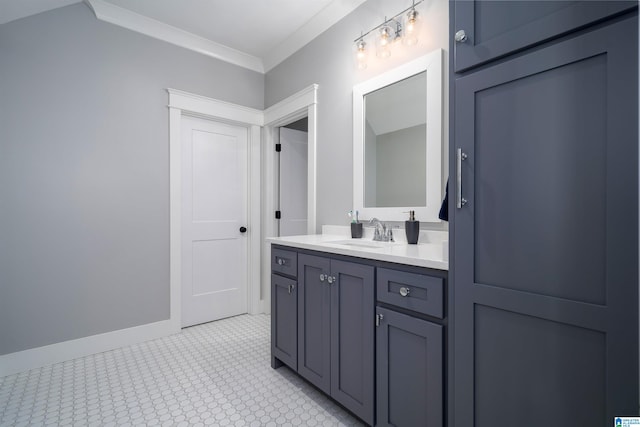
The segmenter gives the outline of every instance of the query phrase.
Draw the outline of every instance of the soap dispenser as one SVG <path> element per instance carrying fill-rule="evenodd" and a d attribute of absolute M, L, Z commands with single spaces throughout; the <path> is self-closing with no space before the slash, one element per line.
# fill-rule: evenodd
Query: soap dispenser
<path fill-rule="evenodd" d="M 412 244 L 417 244 L 419 236 L 419 221 L 415 221 L 415 211 L 411 210 L 409 213 L 409 220 L 405 221 L 405 228 L 407 243 Z"/>

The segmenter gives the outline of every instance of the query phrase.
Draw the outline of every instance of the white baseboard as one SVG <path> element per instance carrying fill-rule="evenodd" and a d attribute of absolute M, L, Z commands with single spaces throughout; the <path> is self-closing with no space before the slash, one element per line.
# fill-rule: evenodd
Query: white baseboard
<path fill-rule="evenodd" d="M 169 319 L 166 320 L 139 326 L 86 337 L 12 353 L 0 356 L 0 377 L 9 375 L 93 354 L 104 352 L 125 346 L 166 336 L 179 332 L 180 328 Z"/>

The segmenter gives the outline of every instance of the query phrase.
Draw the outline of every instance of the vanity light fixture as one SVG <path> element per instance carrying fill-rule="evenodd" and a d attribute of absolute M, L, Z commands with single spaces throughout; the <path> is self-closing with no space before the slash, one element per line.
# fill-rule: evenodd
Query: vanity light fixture
<path fill-rule="evenodd" d="M 367 67 L 366 60 L 366 46 L 365 37 L 377 30 L 375 41 L 376 49 L 376 56 L 383 58 L 390 58 L 392 51 L 392 45 L 396 42 L 402 41 L 406 46 L 415 46 L 418 42 L 418 36 L 420 28 L 420 22 L 419 15 L 415 7 L 425 0 L 413 0 L 411 6 L 400 12 L 389 19 L 385 19 L 382 23 L 363 34 L 354 40 L 356 47 L 356 56 L 358 69 L 363 69 Z M 401 17 L 405 12 L 404 23 Z"/>

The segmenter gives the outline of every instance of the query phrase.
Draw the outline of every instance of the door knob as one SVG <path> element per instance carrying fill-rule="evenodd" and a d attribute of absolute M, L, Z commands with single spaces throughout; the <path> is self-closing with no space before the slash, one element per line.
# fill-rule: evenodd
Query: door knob
<path fill-rule="evenodd" d="M 247 228 L 243 226 L 241 226 L 239 230 L 241 233 L 245 233 L 247 230 Z"/>

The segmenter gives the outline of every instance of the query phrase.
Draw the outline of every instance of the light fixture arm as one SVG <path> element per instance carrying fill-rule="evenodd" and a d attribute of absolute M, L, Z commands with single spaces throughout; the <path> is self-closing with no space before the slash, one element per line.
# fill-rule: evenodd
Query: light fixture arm
<path fill-rule="evenodd" d="M 354 39 L 354 43 L 362 39 L 372 32 L 377 30 L 393 21 L 396 23 L 396 35 L 399 35 L 402 30 L 401 24 L 396 18 L 413 9 L 425 0 L 420 0 L 416 1 L 414 0 L 411 6 L 403 10 L 387 20 L 386 17 L 382 23 L 371 29 L 365 33 Z"/>

